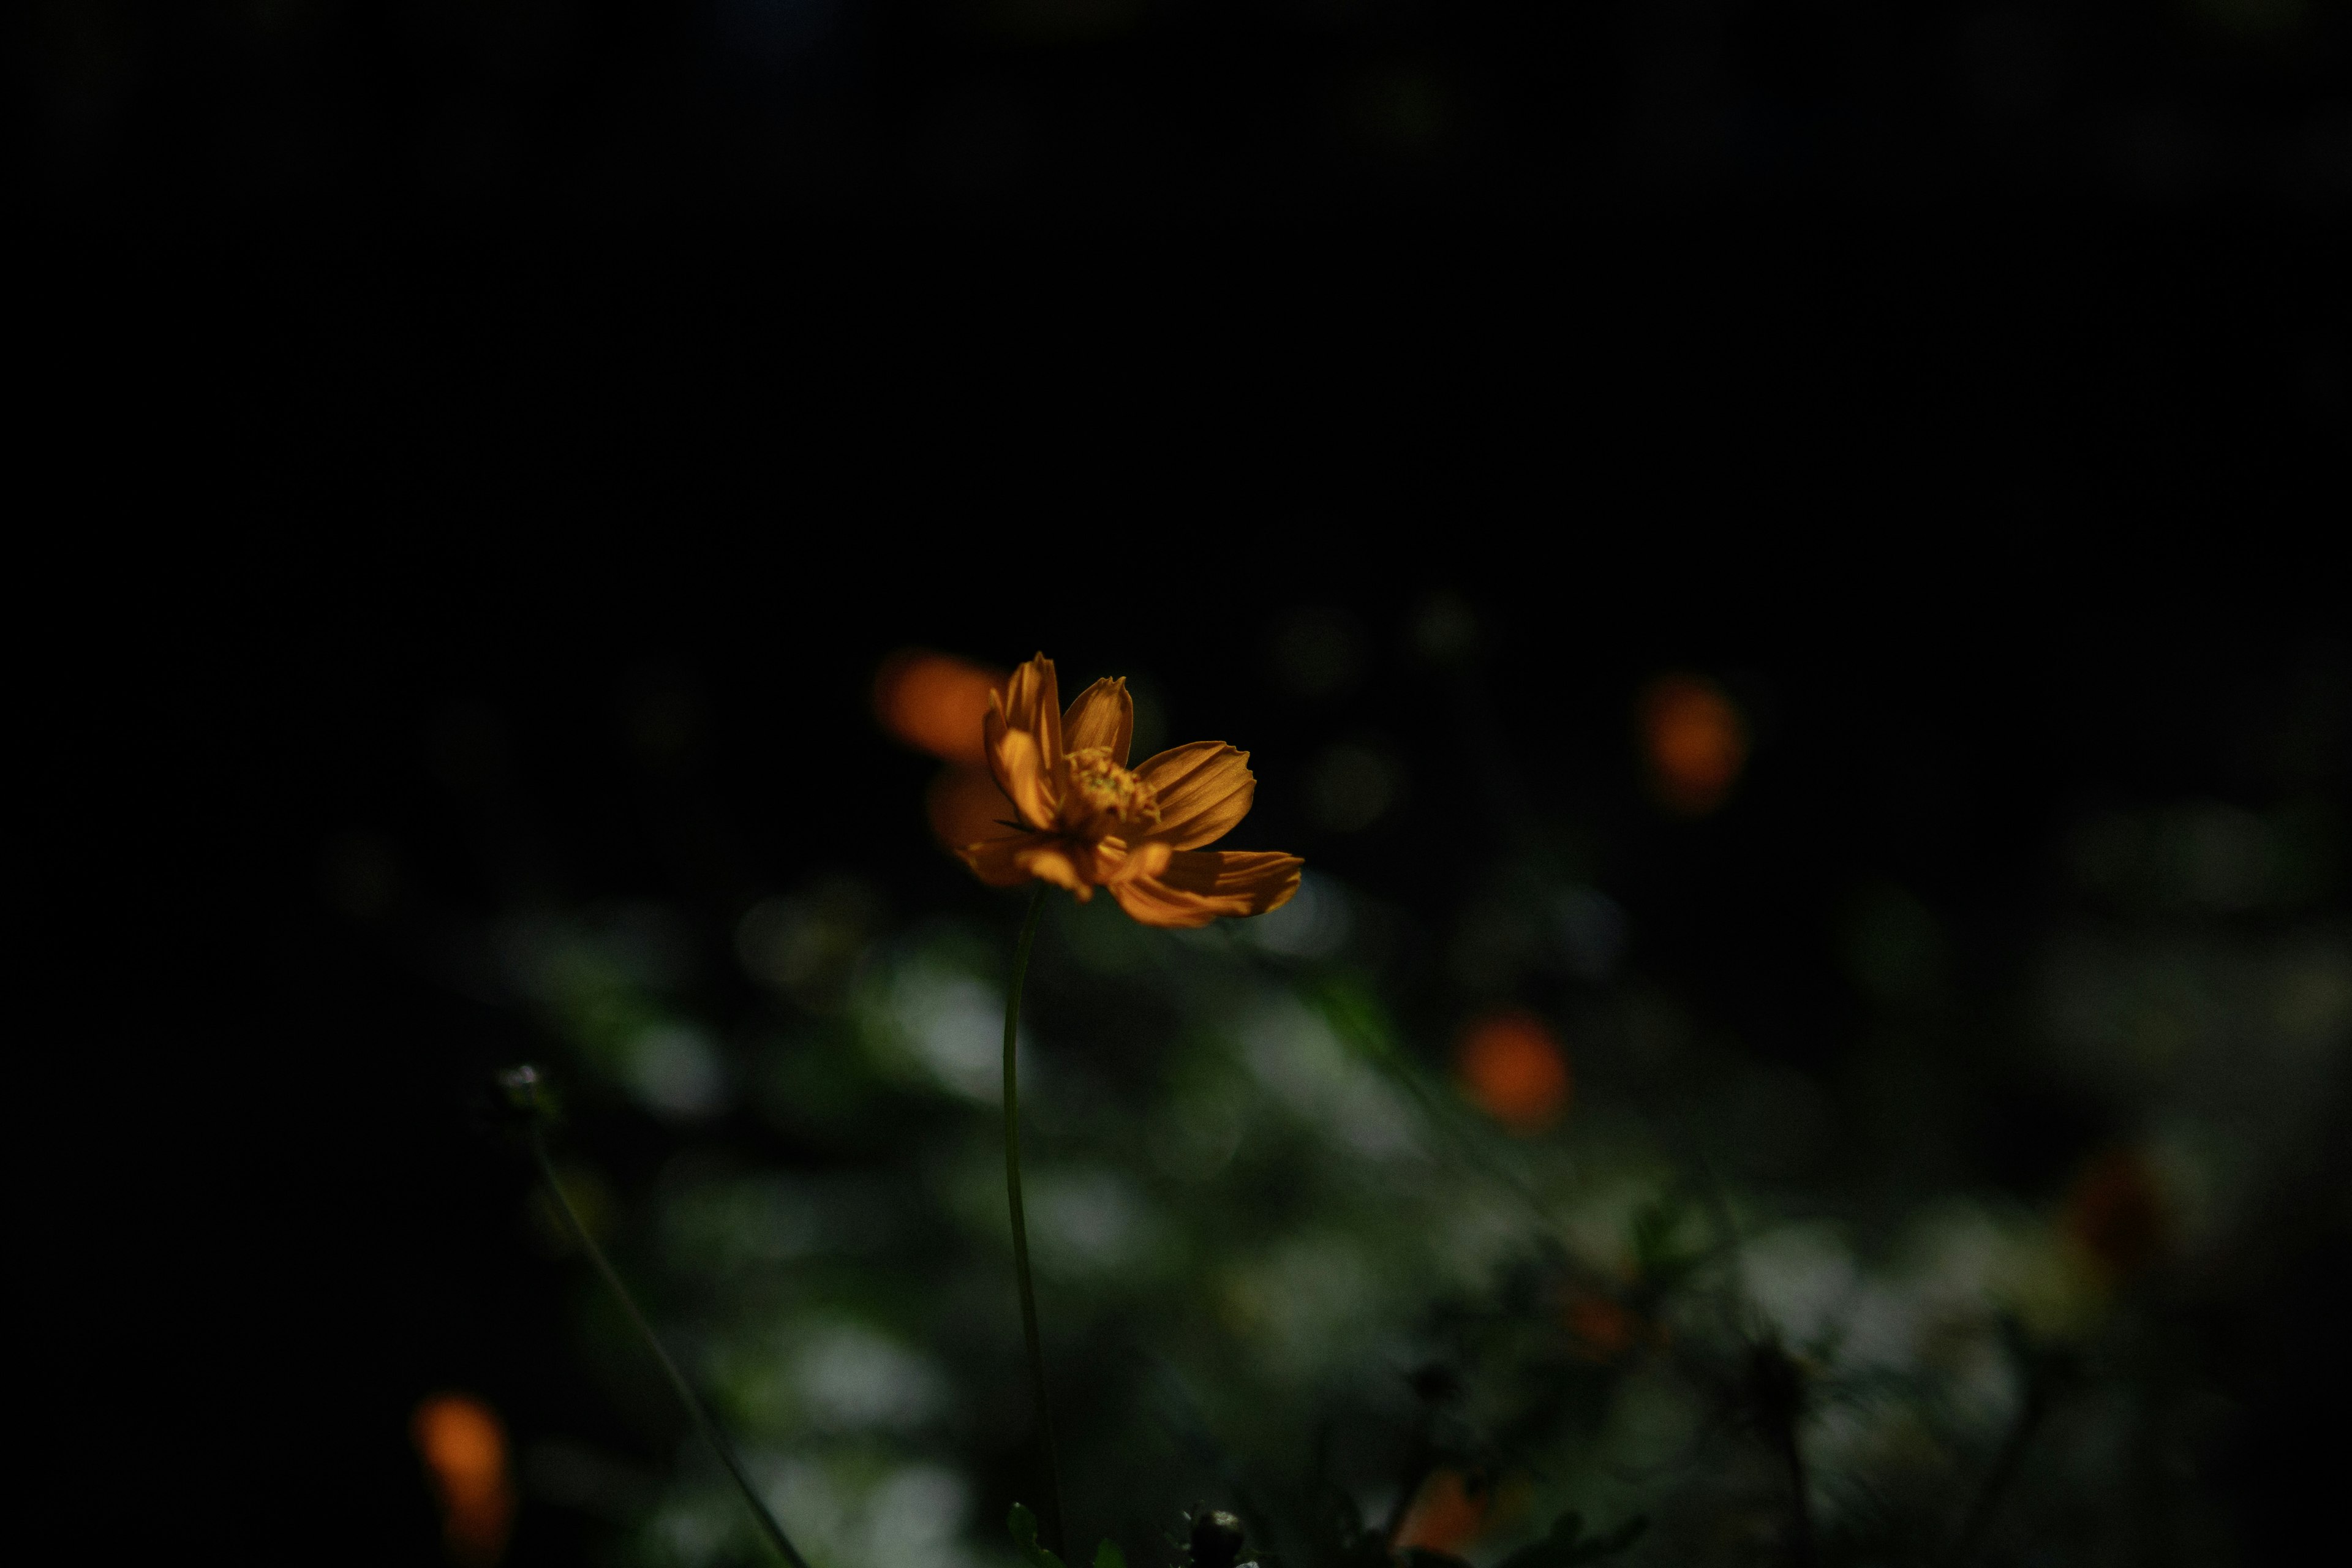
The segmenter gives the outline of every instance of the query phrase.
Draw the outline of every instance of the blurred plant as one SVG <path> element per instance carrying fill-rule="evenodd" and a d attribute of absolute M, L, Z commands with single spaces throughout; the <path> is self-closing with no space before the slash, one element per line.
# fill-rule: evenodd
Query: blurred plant
<path fill-rule="evenodd" d="M 1021 1504 L 1014 1503 L 1008 1515 L 1008 1530 L 1023 1559 L 1034 1568 L 1064 1568 L 1064 1560 L 1054 1549 L 1040 1542 L 1037 1521 L 1032 1511 Z M 1126 1568 L 1124 1553 L 1114 1542 L 1107 1538 L 1099 1542 L 1092 1562 L 1094 1568 Z"/>
<path fill-rule="evenodd" d="M 445 1539 L 453 1558 L 465 1568 L 488 1568 L 501 1557 L 512 1525 L 515 1501 L 505 1430 L 494 1411 L 479 1399 L 455 1393 L 432 1395 L 419 1405 L 412 1420 L 412 1437 L 427 1470 L 443 1514 Z"/>
<path fill-rule="evenodd" d="M 508 1070 L 499 1078 L 508 1105 L 519 1120 L 540 1173 L 559 1205 L 577 1244 L 589 1258 L 614 1298 L 657 1361 L 687 1414 L 725 1467 L 768 1541 L 792 1568 L 809 1568 L 807 1563 L 760 1496 L 704 1401 L 692 1388 L 582 1219 L 566 1193 L 547 1152 L 542 1130 L 545 1110 L 541 1092 L 541 1077 L 534 1067 L 523 1066 Z"/>
<path fill-rule="evenodd" d="M 2001 1058 L 1964 900 L 1874 871 L 1825 925 L 1822 966 L 1866 1010 L 1851 1085 L 1759 1058 L 1628 928 L 1605 883 L 1650 921 L 1637 873 L 1532 837 L 1468 884 L 1452 932 L 1319 870 L 1247 926 L 1123 880 L 1181 818 L 1239 822 L 1254 781 L 1230 747 L 1177 748 L 1214 763 L 1166 785 L 1126 761 L 1131 720 L 1118 680 L 1061 710 L 1042 658 L 995 688 L 958 676 L 980 765 L 949 763 L 961 817 L 932 802 L 933 827 L 988 879 L 1029 885 L 1007 987 L 988 917 L 890 907 L 874 883 L 831 869 L 719 912 L 748 990 L 686 963 L 692 917 L 636 905 L 516 913 L 499 932 L 515 1001 L 576 1054 L 581 1115 L 605 1095 L 611 1163 L 566 1165 L 549 1220 L 599 1183 L 609 1198 L 595 1234 L 667 1313 L 662 1331 L 747 1444 L 742 1465 L 820 1563 L 925 1568 L 1064 1563 L 1066 1507 L 1134 1544 L 1182 1497 L 1218 1499 L 1167 1543 L 1181 1568 L 1232 1568 L 1245 1552 L 1276 1568 L 1550 1568 L 1570 1563 L 2012 1564 L 2060 1555 L 2210 1562 L 2225 1539 L 2189 1475 L 2217 1401 L 2203 1324 L 2241 1284 L 2322 1142 L 2352 1009 L 2352 968 L 2327 878 L 2269 817 L 2205 806 L 2096 818 L 2073 846 L 2091 908 L 2027 951 L 2029 1047 Z M 721 1568 L 750 1545 L 722 1482 L 681 1471 L 634 1523 L 625 1556 L 644 1568 Z M 1642 765 L 1707 757 L 1718 806 L 1745 764 L 1745 723 L 1727 698 Z M 1024 1310 L 1020 1346 L 995 1310 L 1009 1242 Z M 1002 1430 L 1026 1382 L 1035 1431 Z M 1456 949 L 1513 957 L 1470 974 Z"/>
<path fill-rule="evenodd" d="M 1242 1520 L 1229 1511 L 1202 1510 L 1184 1517 L 1185 1532 L 1181 1542 L 1177 1544 L 1180 1568 L 1244 1568 L 1240 1560 L 1247 1541 Z"/>

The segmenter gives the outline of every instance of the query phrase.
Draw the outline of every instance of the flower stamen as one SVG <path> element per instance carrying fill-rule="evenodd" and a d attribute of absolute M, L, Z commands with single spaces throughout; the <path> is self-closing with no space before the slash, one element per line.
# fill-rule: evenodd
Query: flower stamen
<path fill-rule="evenodd" d="M 1162 815 L 1156 790 L 1129 769 L 1114 761 L 1109 747 L 1094 745 L 1066 754 L 1071 778 L 1089 806 L 1128 825 L 1147 820 L 1157 825 Z"/>

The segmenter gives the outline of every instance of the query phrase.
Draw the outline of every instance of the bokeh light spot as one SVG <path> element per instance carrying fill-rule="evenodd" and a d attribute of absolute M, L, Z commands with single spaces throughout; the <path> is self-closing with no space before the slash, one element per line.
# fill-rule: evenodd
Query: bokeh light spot
<path fill-rule="evenodd" d="M 1493 1493 L 1483 1479 L 1445 1467 L 1432 1473 L 1421 1488 L 1401 1524 L 1391 1549 L 1400 1552 L 1416 1549 L 1454 1556 L 1475 1541 L 1484 1530 Z"/>
<path fill-rule="evenodd" d="M 1662 804 L 1678 814 L 1699 816 L 1718 809 L 1728 797 L 1748 760 L 1749 738 L 1746 722 L 1729 697 L 1716 683 L 1698 677 L 1671 674 L 1654 680 L 1643 691 L 1638 706 L 1641 738 L 1651 784 Z"/>
<path fill-rule="evenodd" d="M 1527 1013 L 1509 1013 L 1482 1019 L 1463 1034 L 1457 1054 L 1457 1071 L 1472 1101 L 1507 1129 L 1521 1135 L 1540 1132 L 1556 1124 L 1570 1104 L 1572 1084 L 1567 1059 L 1559 1045 L 1540 1021 Z"/>
<path fill-rule="evenodd" d="M 919 649 L 904 649 L 888 657 L 877 669 L 874 689 L 875 712 L 883 728 L 902 742 L 953 763 L 976 767 L 986 762 L 982 731 L 991 692 L 1003 689 L 1005 674 L 956 657 Z"/>
<path fill-rule="evenodd" d="M 1634 1344 L 1640 1325 L 1633 1314 L 1618 1303 L 1601 1295 L 1579 1295 L 1570 1301 L 1564 1314 L 1565 1325 L 1575 1342 L 1573 1352 L 1582 1359 L 1606 1363 L 1622 1354 Z"/>
<path fill-rule="evenodd" d="M 2063 1222 L 2066 1232 L 2110 1279 L 2120 1280 L 2141 1272 L 2158 1258 L 2166 1239 L 2167 1215 L 2163 1195 L 2146 1161 L 2134 1151 L 2112 1151 L 2093 1160 L 2079 1175 L 2067 1200 Z"/>
<path fill-rule="evenodd" d="M 411 1421 L 412 1437 L 422 1458 L 443 1513 L 446 1537 L 452 1558 L 467 1568 L 488 1568 L 502 1556 L 516 1510 L 504 1426 L 488 1404 L 467 1394 L 451 1393 L 431 1395 L 419 1404 Z"/>

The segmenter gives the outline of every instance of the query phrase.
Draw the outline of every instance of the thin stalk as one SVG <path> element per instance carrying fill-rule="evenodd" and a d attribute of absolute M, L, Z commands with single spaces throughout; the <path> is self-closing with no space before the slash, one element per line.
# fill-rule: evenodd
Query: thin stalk
<path fill-rule="evenodd" d="M 534 1121 L 529 1131 L 530 1143 L 542 1176 L 554 1195 L 571 1230 L 662 1367 L 681 1404 L 732 1478 L 762 1531 L 790 1568 L 810 1568 L 759 1495 L 702 1399 L 695 1393 L 598 1245 L 593 1241 L 557 1176 L 545 1148 L 540 1128 Z"/>
<path fill-rule="evenodd" d="M 1003 1037 L 1003 1110 L 1007 1194 L 1017 1282 L 1036 1416 L 1045 1461 L 1045 1489 L 1041 1521 L 1045 1543 L 1058 1555 L 1064 1552 L 1065 1538 L 1057 1462 L 1031 1271 L 1023 1199 L 1018 1128 L 1016 1042 L 1019 1011 L 1029 962 L 1045 890 L 1042 882 L 1034 892 L 1018 938 L 1008 992 Z"/>
<path fill-rule="evenodd" d="M 1780 1425 L 1777 1437 L 1789 1471 L 1792 1495 L 1792 1559 L 1797 1568 L 1811 1568 L 1814 1559 L 1814 1543 L 1807 1474 L 1794 1415 Z"/>
<path fill-rule="evenodd" d="M 2029 1377 L 2024 1397 L 2003 1442 L 1943 1561 L 1945 1568 L 1960 1568 L 1974 1553 L 1997 1512 L 1998 1506 L 2021 1467 L 2025 1451 L 2047 1411 L 2053 1380 L 2046 1364 L 2036 1364 Z"/>

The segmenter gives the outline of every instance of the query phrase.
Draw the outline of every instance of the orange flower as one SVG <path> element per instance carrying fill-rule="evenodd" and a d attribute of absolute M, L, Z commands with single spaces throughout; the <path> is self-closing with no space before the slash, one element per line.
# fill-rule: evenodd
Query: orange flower
<path fill-rule="evenodd" d="M 515 1497 L 508 1471 L 506 1434 L 496 1414 L 479 1400 L 457 1393 L 431 1396 L 419 1405 L 412 1420 L 412 1433 L 443 1508 L 446 1542 L 455 1559 L 468 1568 L 487 1568 L 498 1561 L 506 1545 L 515 1510 Z"/>
<path fill-rule="evenodd" d="M 2130 1150 L 2110 1151 L 2091 1163 L 2078 1177 L 2068 1198 L 2063 1224 L 2071 1236 L 2111 1279 L 2119 1281 L 2142 1272 L 2159 1258 L 2168 1238 L 2165 1196 L 2146 1161 Z"/>
<path fill-rule="evenodd" d="M 1533 1016 L 1520 1011 L 1484 1018 L 1464 1034 L 1457 1051 L 1457 1066 L 1464 1084 L 1474 1101 L 1510 1131 L 1525 1135 L 1541 1132 L 1557 1123 L 1570 1103 L 1573 1083 L 1565 1055 L 1549 1030 Z"/>
<path fill-rule="evenodd" d="M 1014 671 L 1003 694 L 992 694 L 982 733 L 991 771 L 1018 818 L 1000 825 L 1009 831 L 963 847 L 959 854 L 987 884 L 1004 887 L 1037 879 L 1067 889 L 1082 902 L 1104 887 L 1137 921 L 1160 927 L 1200 927 L 1219 917 L 1257 915 L 1284 905 L 1298 889 L 1302 859 L 1281 853 L 1203 850 L 1244 819 L 1255 790 L 1246 754 L 1219 742 L 1194 742 L 1165 751 L 1130 770 L 1128 766 L 1134 712 L 1123 679 L 1098 679 L 1062 711 L 1054 664 L 1041 654 Z"/>
<path fill-rule="evenodd" d="M 1493 1494 L 1484 1477 L 1444 1467 L 1428 1475 L 1401 1522 L 1390 1548 L 1396 1552 L 1414 1548 L 1453 1556 L 1475 1541 L 1484 1531 Z"/>
<path fill-rule="evenodd" d="M 1564 1313 L 1566 1324 L 1576 1343 L 1572 1351 L 1582 1359 L 1607 1363 L 1631 1348 L 1639 1337 L 1640 1321 L 1617 1302 L 1598 1295 L 1580 1295 L 1570 1302 Z"/>
<path fill-rule="evenodd" d="M 901 742 L 950 762 L 976 768 L 984 762 L 980 726 L 993 692 L 1003 688 L 1003 673 L 949 655 L 910 648 L 893 653 L 877 669 L 874 689 L 875 711 L 883 727 Z"/>
<path fill-rule="evenodd" d="M 1749 739 L 1746 723 L 1727 695 L 1711 681 L 1690 676 L 1665 676 L 1649 684 L 1640 701 L 1641 727 L 1654 788 L 1664 805 L 1682 815 L 1701 816 L 1718 808 L 1727 798 L 1748 757 Z"/>

